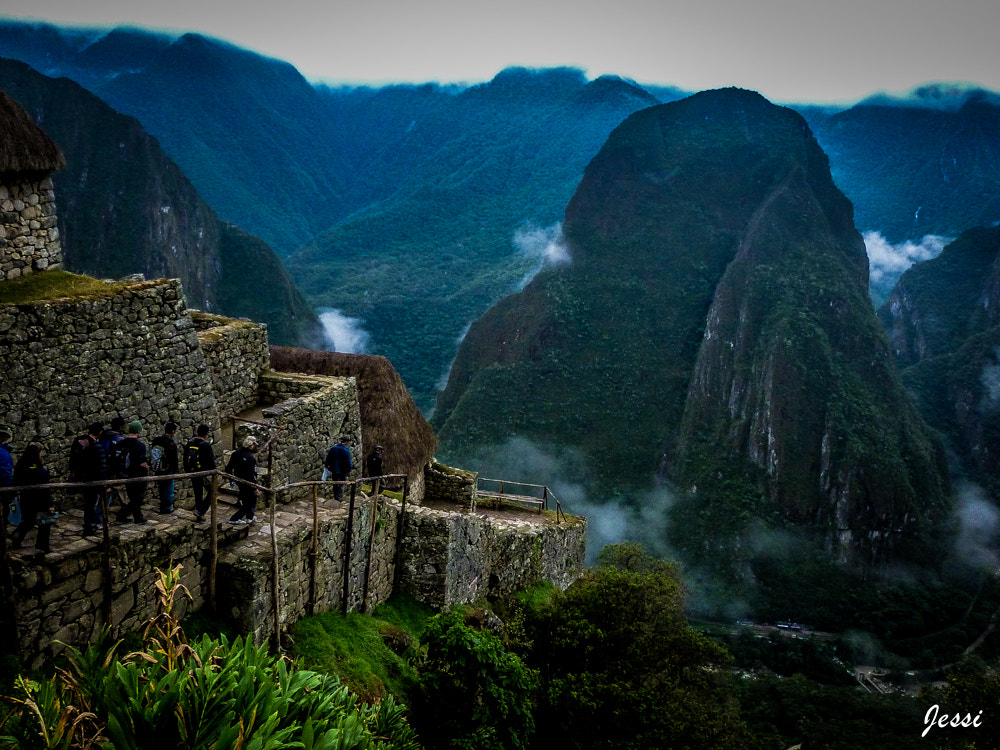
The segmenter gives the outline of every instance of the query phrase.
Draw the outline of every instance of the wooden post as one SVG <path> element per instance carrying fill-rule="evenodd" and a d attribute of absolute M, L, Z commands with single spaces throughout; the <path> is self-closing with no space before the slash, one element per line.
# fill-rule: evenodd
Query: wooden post
<path fill-rule="evenodd" d="M 316 598 L 316 583 L 318 552 L 319 522 L 318 519 L 318 484 L 312 484 L 312 511 L 313 517 L 312 540 L 310 555 L 310 572 L 309 599 L 307 603 L 307 612 L 310 616 L 314 614 Z"/>
<path fill-rule="evenodd" d="M 367 613 L 368 596 L 369 590 L 371 568 L 378 516 L 379 500 L 379 479 L 373 480 L 373 492 L 374 490 L 373 502 L 371 528 L 367 554 L 366 567 L 363 589 L 362 613 Z"/>
<path fill-rule="evenodd" d="M 208 585 L 209 593 L 209 604 L 210 610 L 213 614 L 217 613 L 217 603 L 216 576 L 218 556 L 218 526 L 217 503 L 218 490 L 220 479 L 218 473 L 213 473 L 210 478 L 209 490 L 210 512 L 210 546 L 209 579 Z"/>
<path fill-rule="evenodd" d="M 547 486 L 543 486 L 543 502 L 540 508 L 539 513 L 547 509 L 547 504 L 548 490 Z"/>
<path fill-rule="evenodd" d="M 355 505 L 356 489 L 356 482 L 352 482 L 351 487 L 345 544 L 344 569 L 342 612 L 346 615 L 348 611 L 349 586 L 352 546 L 353 524 L 353 518 Z"/>
<path fill-rule="evenodd" d="M 113 619 L 113 585 L 111 559 L 111 544 L 109 522 L 110 503 L 109 502 L 110 488 L 100 488 L 99 493 L 99 499 L 102 509 L 102 555 L 103 577 L 103 597 L 104 621 L 110 635 L 114 626 Z"/>
<path fill-rule="evenodd" d="M 276 528 L 276 493 L 269 487 L 268 492 L 270 496 L 270 532 L 273 562 L 272 599 L 274 614 L 274 635 L 276 652 L 281 652 L 280 625 L 280 570 Z M 271 462 L 269 458 L 269 467 Z"/>
<path fill-rule="evenodd" d="M 401 502 L 400 512 L 397 525 L 397 535 L 394 555 L 393 568 L 393 592 L 397 587 L 399 578 L 400 562 L 400 558 L 405 528 L 405 522 L 406 504 L 408 496 L 408 475 L 404 475 L 403 490 Z"/>

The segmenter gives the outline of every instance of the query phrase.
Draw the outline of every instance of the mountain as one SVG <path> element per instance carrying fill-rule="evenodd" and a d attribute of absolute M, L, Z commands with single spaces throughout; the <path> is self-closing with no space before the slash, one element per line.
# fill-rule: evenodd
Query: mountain
<path fill-rule="evenodd" d="M 855 222 L 861 231 L 877 230 L 894 243 L 931 234 L 953 237 L 973 227 L 1000 222 L 1000 100 L 994 93 L 971 92 L 963 99 L 947 99 L 958 108 L 914 106 L 909 98 L 901 104 L 861 104 L 830 116 L 817 116 L 813 111 L 807 117 L 823 150 L 829 155 L 834 181 L 856 206 Z"/>
<path fill-rule="evenodd" d="M 0 54 L 22 59 L 48 75 L 69 77 L 143 124 L 223 219 L 265 239 L 275 248 L 314 307 L 336 308 L 368 332 L 372 351 L 389 356 L 423 409 L 429 410 L 467 326 L 496 301 L 520 287 L 541 267 L 550 244 L 558 241 L 562 213 L 586 166 L 615 126 L 635 110 L 682 97 L 680 90 L 608 77 L 590 81 L 573 69 L 501 71 L 493 81 L 469 88 L 424 85 L 365 88 L 312 86 L 289 65 L 197 34 L 170 36 L 133 29 L 74 29 L 0 21 Z M 834 181 L 855 205 L 857 227 L 897 243 L 933 233 L 948 236 L 997 221 L 996 94 L 937 83 L 903 98 L 877 97 L 844 111 L 806 105 L 798 107 L 830 159 Z M 908 261 L 874 267 L 872 295 L 881 301 Z"/>
<path fill-rule="evenodd" d="M 122 115 L 72 81 L 45 77 L 21 62 L 0 59 L 0 87 L 24 107 L 66 154 L 67 167 L 53 174 L 65 268 L 79 273 L 116 278 L 138 272 L 150 277 L 180 277 L 190 306 L 224 314 L 249 316 L 268 324 L 274 343 L 298 344 L 322 340 L 318 322 L 272 250 L 261 241 L 222 221 L 201 198 L 192 185 L 135 119 Z"/>
<path fill-rule="evenodd" d="M 891 295 L 879 309 L 879 316 L 906 384 L 927 421 L 947 437 L 963 474 L 984 487 L 995 501 L 1000 499 L 1000 227 L 970 229 L 946 247 L 938 257 L 915 266 L 904 274 Z"/>
<path fill-rule="evenodd" d="M 406 123 L 392 152 L 399 157 L 384 161 L 398 181 L 392 196 L 350 216 L 291 255 L 287 265 L 307 295 L 319 305 L 334 307 L 363 320 L 380 350 L 394 362 L 422 408 L 428 408 L 465 327 L 499 299 L 513 291 L 543 264 L 542 255 L 548 237 L 556 237 L 562 212 L 585 167 L 612 129 L 629 113 L 657 102 L 646 93 L 619 78 L 603 78 L 588 82 L 576 69 L 537 71 L 505 70 L 490 82 L 447 97 Z M 372 99 L 398 98 L 408 91 L 381 92 Z"/>
<path fill-rule="evenodd" d="M 744 90 L 710 91 L 638 112 L 617 127 L 589 166 L 565 212 L 564 233 L 572 262 L 543 271 L 519 293 L 503 300 L 473 325 L 462 344 L 433 418 L 444 452 L 469 464 L 477 446 L 522 436 L 543 445 L 580 449 L 598 492 L 642 489 L 658 473 L 679 489 L 675 516 L 685 520 L 685 543 L 692 548 L 724 537 L 738 547 L 752 521 L 796 528 L 835 556 L 865 568 L 882 566 L 906 541 L 928 530 L 945 512 L 948 483 L 941 444 L 920 418 L 901 385 L 867 293 L 868 266 L 863 241 L 852 223 L 852 206 L 831 180 L 828 161 L 801 116 Z"/>

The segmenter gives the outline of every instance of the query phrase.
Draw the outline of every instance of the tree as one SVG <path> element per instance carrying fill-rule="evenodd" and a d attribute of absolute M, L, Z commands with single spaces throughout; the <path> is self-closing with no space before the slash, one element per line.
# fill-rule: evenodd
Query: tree
<path fill-rule="evenodd" d="M 725 668 L 730 659 L 724 648 L 691 630 L 683 613 L 684 590 L 674 565 L 648 556 L 638 544 L 606 546 L 597 565 L 533 618 L 534 660 L 540 670 L 542 683 L 536 716 L 538 747 L 641 749 L 656 747 L 687 748 L 744 748 L 752 744 L 738 718 L 738 711 Z"/>
<path fill-rule="evenodd" d="M 420 683 L 420 698 L 413 714 L 421 740 L 429 748 L 460 748 L 468 750 L 521 750 L 528 747 L 534 731 L 532 712 L 532 694 L 537 682 L 537 675 L 525 666 L 517 656 L 505 650 L 498 636 L 487 630 L 475 630 L 467 625 L 457 609 L 436 616 L 429 621 L 422 640 L 427 652 Z"/>

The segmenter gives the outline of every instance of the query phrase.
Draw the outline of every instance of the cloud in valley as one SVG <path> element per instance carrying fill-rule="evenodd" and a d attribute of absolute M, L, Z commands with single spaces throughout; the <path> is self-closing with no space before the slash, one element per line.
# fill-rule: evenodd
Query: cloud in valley
<path fill-rule="evenodd" d="M 526 438 L 515 436 L 503 443 L 483 450 L 473 459 L 462 464 L 479 472 L 482 477 L 546 485 L 565 513 L 584 516 L 588 519 L 587 564 L 593 564 L 604 545 L 625 542 L 640 542 L 650 554 L 663 557 L 672 557 L 666 543 L 666 512 L 673 499 L 666 489 L 649 490 L 628 498 L 614 497 L 597 499 L 588 495 L 586 479 L 586 461 L 581 451 L 573 447 L 541 445 Z"/>
<path fill-rule="evenodd" d="M 518 288 L 524 288 L 543 268 L 564 265 L 571 262 L 571 256 L 563 236 L 561 223 L 557 223 L 548 227 L 540 227 L 530 224 L 523 227 L 514 234 L 513 241 L 518 252 L 536 261 L 536 265 L 533 270 L 522 279 Z"/>
<path fill-rule="evenodd" d="M 958 521 L 959 533 L 956 545 L 956 552 L 961 560 L 976 567 L 995 569 L 1000 565 L 1000 555 L 998 555 L 998 531 L 1000 531 L 1000 510 L 990 500 L 982 487 L 965 481 L 957 486 L 955 511 Z"/>
<path fill-rule="evenodd" d="M 368 353 L 370 346 L 370 334 L 362 328 L 362 319 L 348 317 L 339 310 L 335 309 L 325 309 L 319 311 L 319 319 L 323 327 L 328 350 L 346 353 Z"/>
<path fill-rule="evenodd" d="M 892 283 L 913 264 L 936 257 L 952 239 L 935 235 L 927 235 L 919 242 L 907 241 L 893 245 L 877 231 L 868 231 L 863 236 L 870 264 L 870 280 L 873 285 Z"/>

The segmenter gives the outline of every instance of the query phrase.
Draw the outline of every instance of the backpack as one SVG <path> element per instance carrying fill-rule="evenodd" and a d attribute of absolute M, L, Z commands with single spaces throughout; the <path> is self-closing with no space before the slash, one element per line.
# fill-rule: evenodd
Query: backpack
<path fill-rule="evenodd" d="M 124 444 L 124 438 L 121 434 L 116 434 L 109 439 L 105 448 L 108 473 L 109 477 L 114 478 L 118 477 L 128 468 L 129 458 L 126 446 Z"/>
<path fill-rule="evenodd" d="M 69 467 L 71 480 L 78 481 L 78 476 L 81 468 L 83 468 L 84 454 L 91 446 L 91 439 L 89 435 L 84 435 L 74 438 L 70 448 Z"/>
<path fill-rule="evenodd" d="M 153 445 L 151 449 L 149 465 L 151 471 L 155 474 L 159 474 L 164 468 L 164 456 L 165 450 L 163 445 Z"/>

